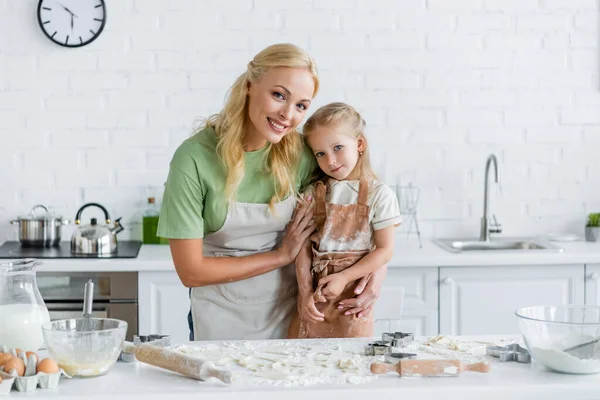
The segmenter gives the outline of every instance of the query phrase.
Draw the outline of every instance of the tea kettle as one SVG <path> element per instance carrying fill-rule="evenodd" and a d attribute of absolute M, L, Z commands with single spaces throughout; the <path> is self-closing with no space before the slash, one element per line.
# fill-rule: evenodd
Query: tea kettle
<path fill-rule="evenodd" d="M 96 218 L 91 218 L 90 224 L 77 227 L 71 238 L 71 252 L 75 254 L 102 255 L 112 254 L 117 252 L 117 239 L 116 235 L 124 229 L 120 223 L 120 218 L 115 220 L 113 226 L 107 225 L 99 225 Z M 110 224 L 111 220 L 108 211 L 101 205 L 97 203 L 87 203 L 78 210 L 75 220 L 75 224 L 79 226 L 82 212 L 86 207 L 94 206 L 103 210 L 106 224 Z"/>

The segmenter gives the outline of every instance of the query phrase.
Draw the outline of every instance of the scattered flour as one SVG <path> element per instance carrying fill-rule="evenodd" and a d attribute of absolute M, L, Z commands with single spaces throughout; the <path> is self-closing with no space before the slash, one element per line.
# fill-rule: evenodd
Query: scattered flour
<path fill-rule="evenodd" d="M 378 377 L 370 372 L 370 364 L 374 362 L 384 362 L 384 356 L 365 356 L 365 347 L 373 338 L 363 339 L 313 339 L 293 340 L 237 341 L 188 345 L 178 346 L 176 350 L 214 362 L 217 367 L 227 369 L 236 374 L 236 384 L 263 385 L 289 387 L 306 386 L 322 384 L 364 384 L 372 381 Z M 418 358 L 429 359 L 458 359 L 467 363 L 481 361 L 485 353 L 485 343 L 468 342 L 439 335 L 434 337 L 416 341 L 403 348 L 395 348 L 394 352 L 409 352 L 418 354 Z"/>
<path fill-rule="evenodd" d="M 573 356 L 558 349 L 536 347 L 532 347 L 531 352 L 535 361 L 555 371 L 576 374 L 590 374 L 600 372 L 600 358 L 590 359 L 581 359 Z"/>

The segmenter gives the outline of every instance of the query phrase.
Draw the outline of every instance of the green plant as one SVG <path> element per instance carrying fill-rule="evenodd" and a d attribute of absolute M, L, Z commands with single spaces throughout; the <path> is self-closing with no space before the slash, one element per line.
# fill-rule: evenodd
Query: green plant
<path fill-rule="evenodd" d="M 600 227 L 600 213 L 590 213 L 588 216 L 588 221 L 586 226 L 589 227 Z"/>

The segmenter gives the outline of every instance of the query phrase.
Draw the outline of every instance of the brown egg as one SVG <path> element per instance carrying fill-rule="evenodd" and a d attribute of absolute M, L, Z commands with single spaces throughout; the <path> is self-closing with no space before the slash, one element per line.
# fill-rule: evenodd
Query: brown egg
<path fill-rule="evenodd" d="M 37 354 L 35 352 L 31 351 L 28 351 L 24 354 L 26 354 L 26 357 L 28 360 L 30 355 L 34 355 L 36 360 L 36 363 L 39 362 L 39 358 Z"/>
<path fill-rule="evenodd" d="M 0 353 L 0 366 L 1 366 L 8 360 L 13 357 L 10 353 Z"/>
<path fill-rule="evenodd" d="M 57 364 L 53 359 L 49 358 L 45 358 L 38 363 L 36 372 L 43 372 L 49 374 L 59 372 L 59 368 Z"/>
<path fill-rule="evenodd" d="M 18 376 L 23 376 L 25 371 L 25 365 L 23 361 L 19 358 L 10 356 L 12 357 L 8 360 L 3 363 L 4 371 L 8 373 L 9 373 L 13 370 L 16 370 Z"/>

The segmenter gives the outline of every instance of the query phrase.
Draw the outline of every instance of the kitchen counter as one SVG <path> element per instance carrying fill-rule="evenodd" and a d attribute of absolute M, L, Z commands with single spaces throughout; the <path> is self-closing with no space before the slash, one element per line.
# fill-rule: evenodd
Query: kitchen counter
<path fill-rule="evenodd" d="M 38 390 L 32 393 L 11 392 L 12 396 L 21 397 L 80 399 L 127 399 L 136 398 L 151 399 L 190 398 L 215 399 L 282 400 L 330 399 L 338 398 L 362 400 L 369 398 L 428 398 L 493 400 L 542 398 L 547 399 L 570 399 L 597 398 L 600 385 L 600 375 L 570 375 L 551 372 L 536 364 L 504 363 L 491 359 L 491 371 L 486 374 L 465 371 L 458 377 L 400 378 L 395 374 L 382 375 L 370 382 L 359 384 L 334 384 L 287 388 L 283 387 L 233 384 L 226 385 L 216 381 L 201 382 L 158 368 L 136 362 L 132 363 L 118 362 L 106 376 L 87 379 L 70 379 L 62 378 L 56 390 Z M 478 336 L 469 339 L 489 341 L 498 336 Z"/>
<path fill-rule="evenodd" d="M 393 268 L 410 267 L 496 266 L 503 265 L 551 265 L 584 264 L 600 264 L 600 243 L 592 243 L 583 241 L 575 242 L 554 242 L 554 244 L 564 248 L 563 252 L 545 250 L 517 251 L 477 251 L 458 253 L 450 253 L 427 239 L 423 241 L 423 248 L 419 248 L 418 244 L 398 238 L 394 256 L 389 266 Z M 165 245 L 142 245 L 138 257 L 134 259 L 44 259 L 39 271 L 58 272 L 85 271 L 174 271 L 169 246 Z"/>

